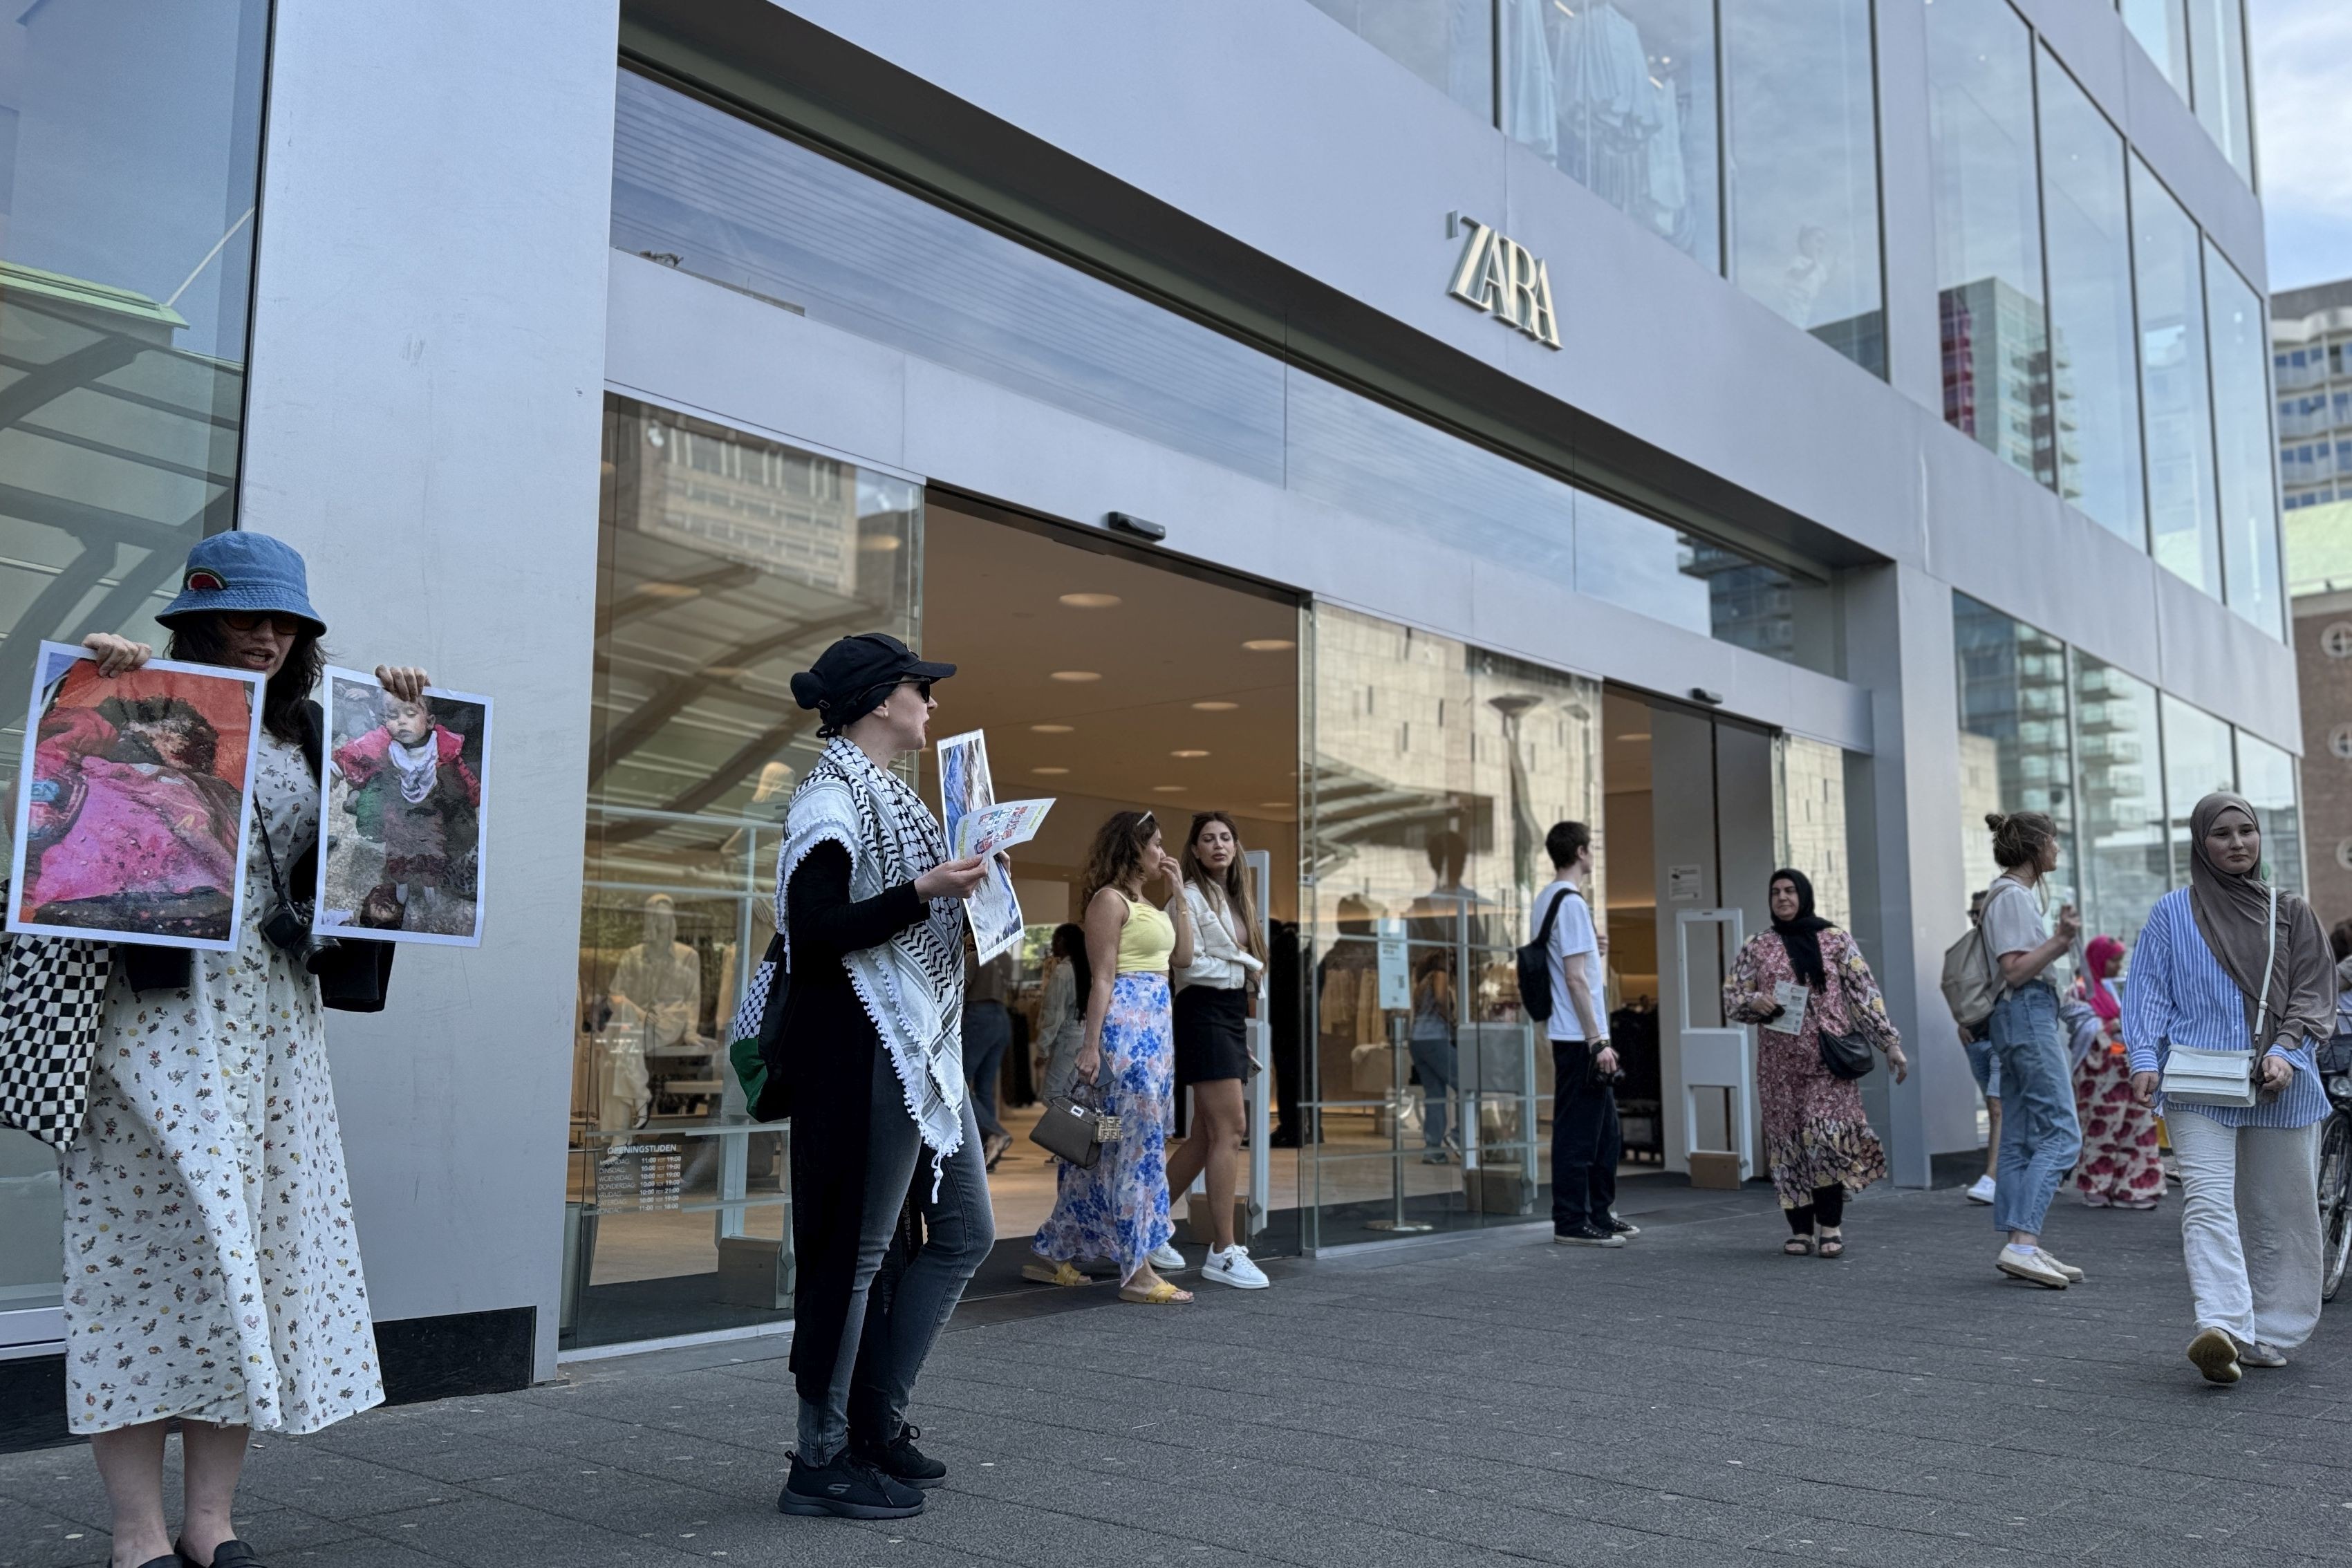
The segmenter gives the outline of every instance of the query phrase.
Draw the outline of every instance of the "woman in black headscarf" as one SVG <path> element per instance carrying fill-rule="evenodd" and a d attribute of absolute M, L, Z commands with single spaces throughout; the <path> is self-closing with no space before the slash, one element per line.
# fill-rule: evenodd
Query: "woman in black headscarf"
<path fill-rule="evenodd" d="M 2233 792 L 2205 795 L 2190 814 L 2191 883 L 2158 900 L 2134 950 L 2122 1017 L 2135 1094 L 2163 1115 L 2183 1181 L 2183 1245 L 2199 1329 L 2186 1353 L 2209 1382 L 2235 1384 L 2243 1366 L 2280 1368 L 2319 1321 L 2323 1247 L 2315 1201 L 2318 1131 L 2331 1109 L 2315 1068 L 2313 1044 L 2335 1030 L 2336 976 L 2327 941 L 2307 903 L 2261 878 L 2262 836 L 2252 805 Z M 2224 1070 L 2206 1072 L 2196 1099 L 2188 1098 L 2187 1069 L 2193 1062 Z"/>
<path fill-rule="evenodd" d="M 1785 868 L 1773 873 L 1768 889 L 1773 928 L 1746 942 L 1722 991 L 1727 1017 L 1767 1026 L 1759 1031 L 1758 1077 L 1766 1156 L 1791 1234 L 1782 1247 L 1789 1256 L 1842 1257 L 1844 1197 L 1887 1174 L 1884 1152 L 1866 1119 L 1856 1081 L 1835 1075 L 1824 1064 L 1822 1035 L 1857 1039 L 1885 1055 L 1898 1083 L 1907 1075 L 1907 1061 L 1874 978 L 1851 936 L 1815 913 L 1813 889 L 1803 873 Z"/>

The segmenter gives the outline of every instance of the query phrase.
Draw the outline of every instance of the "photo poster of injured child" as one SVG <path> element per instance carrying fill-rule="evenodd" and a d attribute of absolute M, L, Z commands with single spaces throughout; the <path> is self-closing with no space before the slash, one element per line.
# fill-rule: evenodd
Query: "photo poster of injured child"
<path fill-rule="evenodd" d="M 973 731 L 941 740 L 937 745 L 942 810 L 941 820 L 950 847 L 964 842 L 964 817 L 996 805 L 982 731 Z M 965 900 L 979 961 L 985 963 L 1017 942 L 1023 934 L 1023 919 L 1009 868 L 1003 860 L 992 860 L 986 877 Z"/>
<path fill-rule="evenodd" d="M 85 649 L 45 641 L 38 648 L 14 814 L 6 931 L 220 952 L 235 951 L 245 915 L 245 868 L 251 826 L 250 773 L 259 740 L 264 678 L 213 666 L 152 659 L 139 669 L 108 679 Z"/>
<path fill-rule="evenodd" d="M 331 666 L 325 670 L 327 762 L 314 933 L 475 947 L 481 942 L 488 800 L 483 787 L 491 729 L 491 699 L 428 686 L 416 704 L 395 699 L 370 676 Z"/>

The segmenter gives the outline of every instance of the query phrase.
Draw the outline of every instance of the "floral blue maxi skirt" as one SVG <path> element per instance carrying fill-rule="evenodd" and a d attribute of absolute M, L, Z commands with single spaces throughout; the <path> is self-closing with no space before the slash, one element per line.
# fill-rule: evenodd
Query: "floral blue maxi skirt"
<path fill-rule="evenodd" d="M 1102 1063 L 1096 1080 L 1103 1110 L 1120 1118 L 1119 1141 L 1104 1146 L 1092 1170 L 1062 1163 L 1058 1166 L 1056 1205 L 1032 1242 L 1035 1254 L 1053 1262 L 1101 1258 L 1118 1262 L 1122 1281 L 1131 1279 L 1154 1251 L 1172 1237 L 1165 1166 L 1166 1133 L 1172 1118 L 1172 1029 L 1171 991 L 1165 973 L 1126 973 L 1117 975 L 1102 1033 Z"/>

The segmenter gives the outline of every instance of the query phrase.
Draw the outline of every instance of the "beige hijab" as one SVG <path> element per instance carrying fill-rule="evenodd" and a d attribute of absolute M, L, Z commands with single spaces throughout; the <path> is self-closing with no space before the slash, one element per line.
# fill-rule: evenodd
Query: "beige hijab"
<path fill-rule="evenodd" d="M 2291 1044 L 2307 1037 L 2327 1037 L 2334 1032 L 2336 984 L 2332 952 L 2317 919 L 2302 897 L 2282 890 L 2277 895 L 2278 928 L 2274 956 L 2268 928 L 2270 889 L 2254 875 L 2234 876 L 2222 871 L 2208 858 L 2205 838 L 2221 815 L 2234 810 L 2259 827 L 2253 808 L 2241 795 L 2217 791 L 2200 800 L 2190 815 L 2191 862 L 2190 902 L 2200 935 L 2241 993 L 2249 1030 L 2259 1052 L 2283 1037 Z M 2266 1007 L 2261 1019 L 2254 1016 L 2264 989 L 2264 957 L 2272 956 Z"/>

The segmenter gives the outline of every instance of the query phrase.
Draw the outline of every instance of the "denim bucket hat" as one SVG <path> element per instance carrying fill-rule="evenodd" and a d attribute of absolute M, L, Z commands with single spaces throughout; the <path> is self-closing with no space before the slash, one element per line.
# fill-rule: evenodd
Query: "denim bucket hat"
<path fill-rule="evenodd" d="M 308 599 L 306 565 L 300 554 L 290 546 L 267 534 L 241 531 L 220 533 L 201 541 L 190 551 L 184 569 L 180 594 L 154 618 L 166 626 L 175 626 L 189 617 L 221 611 L 268 612 L 300 616 L 314 636 L 323 636 L 327 627 Z"/>

